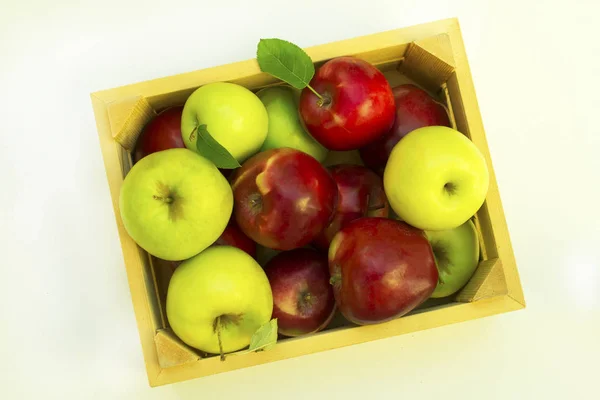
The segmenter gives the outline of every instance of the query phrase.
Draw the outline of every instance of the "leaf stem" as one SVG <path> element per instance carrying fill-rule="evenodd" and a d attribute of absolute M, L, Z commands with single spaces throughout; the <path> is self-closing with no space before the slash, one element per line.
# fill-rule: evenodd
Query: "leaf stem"
<path fill-rule="evenodd" d="M 264 344 L 252 349 L 248 349 L 236 352 L 237 353 L 233 353 L 230 355 L 239 355 L 248 354 L 250 353 L 262 351 L 267 347 L 273 344 L 271 343 L 266 343 Z"/>
<path fill-rule="evenodd" d="M 322 101 L 324 100 L 323 96 L 322 96 L 309 85 L 305 86 L 309 89 Z"/>

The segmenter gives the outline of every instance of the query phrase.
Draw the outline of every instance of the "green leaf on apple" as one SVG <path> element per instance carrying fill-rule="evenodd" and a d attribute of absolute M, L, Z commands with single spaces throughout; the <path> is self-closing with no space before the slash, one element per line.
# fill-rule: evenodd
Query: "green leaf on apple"
<path fill-rule="evenodd" d="M 315 69 L 312 61 L 306 52 L 298 46 L 290 42 L 281 39 L 274 38 L 270 39 L 261 39 L 258 44 L 257 51 L 257 60 L 261 70 L 281 80 L 298 89 L 302 89 L 308 86 L 310 81 L 314 75 Z"/>
<path fill-rule="evenodd" d="M 196 127 L 196 134 L 197 138 L 196 143 L 196 147 L 199 154 L 214 163 L 218 168 L 231 169 L 237 168 L 241 166 L 237 160 L 233 157 L 229 151 L 215 140 L 210 134 L 205 123 Z"/>
<path fill-rule="evenodd" d="M 267 350 L 273 347 L 277 341 L 278 333 L 278 328 L 277 319 L 273 319 L 268 322 L 264 324 L 255 332 L 251 338 L 250 345 L 248 351 L 253 352 L 251 351 L 257 352 L 255 351 Z"/>

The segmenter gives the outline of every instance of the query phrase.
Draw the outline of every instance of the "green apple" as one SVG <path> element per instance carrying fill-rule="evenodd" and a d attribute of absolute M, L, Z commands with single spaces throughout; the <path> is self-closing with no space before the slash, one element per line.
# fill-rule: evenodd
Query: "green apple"
<path fill-rule="evenodd" d="M 226 227 L 232 213 L 233 205 L 233 193 L 227 181 L 214 164 L 194 152 L 184 148 L 176 148 L 153 153 L 143 158 L 134 165 L 125 178 L 120 191 L 119 203 L 121 217 L 125 228 L 133 240 L 148 253 L 162 259 L 172 261 L 184 260 L 197 254 L 217 240 Z"/>
<path fill-rule="evenodd" d="M 455 293 L 459 290 L 466 284 L 473 274 L 477 267 L 479 262 L 479 242 L 477 233 L 473 221 L 469 220 L 455 229 L 440 231 L 425 231 L 427 237 L 431 245 L 439 274 L 438 283 L 431 297 L 436 298 L 449 296 Z"/>
<path fill-rule="evenodd" d="M 301 121 L 298 111 L 298 103 L 300 91 L 287 86 L 277 86 L 260 90 L 257 95 L 266 107 L 268 113 L 269 125 L 267 136 L 262 146 L 261 151 L 275 148 L 286 147 L 290 147 L 304 152 L 312 156 L 320 162 L 326 158 L 328 151 L 311 136 L 304 127 Z"/>
<path fill-rule="evenodd" d="M 257 244 L 257 246 L 256 259 L 259 264 L 264 267 L 272 258 L 281 252 L 280 250 L 277 250 L 266 247 L 259 244 Z"/>
<path fill-rule="evenodd" d="M 250 255 L 233 246 L 211 247 L 194 257 L 183 262 L 175 271 L 169 283 L 166 302 L 166 312 L 169 323 L 175 334 L 184 342 L 190 346 L 203 351 L 214 354 L 227 353 L 239 350 L 249 345 L 251 337 L 260 327 L 271 319 L 273 308 L 273 296 L 267 276 L 261 267 Z"/>
<path fill-rule="evenodd" d="M 191 135 L 198 125 L 205 125 L 211 136 L 222 146 L 240 163 L 259 151 L 267 135 L 268 127 L 268 116 L 267 111 L 260 99 L 252 92 L 243 86 L 226 82 L 216 82 L 201 86 L 192 93 L 187 99 L 182 112 L 181 129 L 184 142 L 187 148 L 196 151 L 197 135 Z"/>
<path fill-rule="evenodd" d="M 485 159 L 477 147 L 463 134 L 451 128 L 440 126 L 429 126 L 412 131 L 397 143 L 391 153 L 384 172 L 384 189 L 393 210 L 402 220 L 415 227 L 425 230 L 445 230 L 454 228 L 464 223 L 475 214 L 484 202 L 489 187 L 489 174 Z"/>
<path fill-rule="evenodd" d="M 326 159 L 322 163 L 323 165 L 328 166 L 340 165 L 343 164 L 358 165 L 365 166 L 360 156 L 360 154 L 357 150 L 343 151 L 335 151 L 331 150 L 327 155 Z"/>

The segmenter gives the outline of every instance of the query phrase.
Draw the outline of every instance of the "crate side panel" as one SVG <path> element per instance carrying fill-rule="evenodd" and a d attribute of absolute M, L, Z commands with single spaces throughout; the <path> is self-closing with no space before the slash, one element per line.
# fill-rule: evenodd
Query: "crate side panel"
<path fill-rule="evenodd" d="M 142 96 L 148 98 L 154 109 L 158 110 L 162 107 L 167 106 L 165 95 L 170 96 L 173 101 L 183 102 L 193 89 L 210 82 L 219 81 L 233 81 L 242 82 L 245 86 L 256 87 L 274 82 L 273 78 L 261 72 L 255 59 L 251 59 L 220 66 L 184 73 L 95 92 L 94 95 L 106 103 L 135 96 Z M 404 28 L 396 29 L 373 34 L 310 47 L 305 50 L 316 63 L 336 57 L 351 54 L 360 54 L 375 57 L 375 53 L 385 54 L 382 49 L 392 48 L 442 33 L 446 31 L 456 23 L 456 19 L 446 19 Z"/>
<path fill-rule="evenodd" d="M 499 257 L 492 223 L 490 219 L 487 201 L 494 194 L 493 175 L 493 168 L 487 157 L 486 161 L 490 175 L 490 186 L 485 202 L 477 212 L 477 222 L 480 238 L 483 242 L 484 250 L 486 257 L 493 258 Z M 454 72 L 447 83 L 447 90 L 449 102 L 451 103 L 456 129 L 468 137 L 473 140 L 471 130 L 465 109 L 462 96 L 458 82 L 458 75 Z M 487 144 L 473 141 L 479 149 L 484 155 L 487 151 Z M 475 136 L 481 136 L 482 132 L 475 132 Z"/>
<path fill-rule="evenodd" d="M 468 123 L 468 128 L 471 139 L 482 152 L 487 162 L 490 172 L 490 186 L 484 207 L 486 211 L 496 244 L 497 253 L 502 262 L 510 297 L 524 306 L 525 302 L 519 275 L 499 193 L 496 179 L 480 113 L 475 91 L 465 49 L 457 20 L 450 28 L 448 32 L 452 46 L 456 68 L 456 88 L 460 96 L 463 116 Z M 481 220 L 483 226 L 484 221 L 483 214 Z"/>
<path fill-rule="evenodd" d="M 114 141 L 110 127 L 110 122 L 106 105 L 102 100 L 92 96 L 93 105 L 99 137 L 100 144 L 118 231 L 134 310 L 149 380 L 152 381 L 160 372 L 154 342 L 154 332 L 159 328 L 156 310 L 152 305 L 153 289 L 148 286 L 149 278 L 145 273 L 145 255 L 128 235 L 121 220 L 118 202 L 120 190 L 123 180 L 123 169 L 125 164 L 122 147 Z"/>
<path fill-rule="evenodd" d="M 450 306 L 445 306 L 425 312 L 403 317 L 386 323 L 327 331 L 312 335 L 292 339 L 279 343 L 272 350 L 255 353 L 229 355 L 223 363 L 218 357 L 212 357 L 200 360 L 194 363 L 178 366 L 163 370 L 156 382 L 157 386 L 225 372 L 304 355 L 315 353 L 423 330 L 492 315 L 518 309 L 518 304 L 506 296 L 501 296 L 470 303 L 456 303 Z"/>

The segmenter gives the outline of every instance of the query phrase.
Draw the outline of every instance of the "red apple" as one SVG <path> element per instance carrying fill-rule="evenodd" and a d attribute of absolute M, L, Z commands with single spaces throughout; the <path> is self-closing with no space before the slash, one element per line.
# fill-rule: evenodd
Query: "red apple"
<path fill-rule="evenodd" d="M 243 232 L 260 245 L 277 250 L 289 250 L 307 245 L 321 232 L 330 221 L 337 201 L 337 187 L 328 171 L 313 157 L 301 151 L 289 148 L 279 148 L 260 152 L 249 159 L 230 177 L 234 198 L 234 214 L 236 221 Z"/>
<path fill-rule="evenodd" d="M 335 301 L 332 287 L 329 282 L 330 277 L 329 273 L 327 255 L 312 249 L 303 248 L 280 253 L 270 260 L 265 267 L 265 271 L 271 286 L 274 304 L 272 317 L 278 319 L 279 333 L 286 336 L 297 336 L 317 332 L 325 328 L 331 320 L 335 312 Z"/>
<path fill-rule="evenodd" d="M 432 249 L 423 231 L 399 221 L 389 219 L 364 217 L 350 222 L 334 237 L 329 250 L 329 265 L 336 303 L 341 312 L 349 321 L 362 325 L 383 322 L 405 315 L 430 297 L 437 285 L 438 274 Z"/>
<path fill-rule="evenodd" d="M 329 167 L 330 172 L 337 185 L 338 191 L 338 202 L 332 221 L 322 233 L 317 237 L 313 243 L 316 247 L 326 250 L 334 236 L 340 229 L 348 223 L 361 217 L 388 217 L 389 207 L 382 180 L 377 174 L 365 167 L 356 165 L 343 164 Z"/>
<path fill-rule="evenodd" d="M 224 231 L 221 235 L 215 242 L 212 246 L 220 245 L 224 245 L 233 246 L 238 248 L 244 251 L 252 257 L 256 259 L 257 252 L 256 243 L 243 233 L 236 223 L 234 219 L 231 219 L 228 224 Z"/>
<path fill-rule="evenodd" d="M 360 155 L 365 165 L 382 174 L 390 154 L 395 145 L 400 141 L 400 139 L 413 130 L 427 126 L 450 126 L 448 114 L 444 106 L 433 99 L 428 93 L 414 85 L 410 84 L 396 86 L 393 90 L 395 100 L 396 110 L 395 122 L 391 130 L 387 133 L 364 147 L 360 149 Z"/>
<path fill-rule="evenodd" d="M 313 137 L 325 147 L 332 150 L 353 150 L 364 146 L 389 131 L 394 121 L 395 106 L 391 88 L 385 77 L 376 67 L 365 61 L 354 57 L 339 57 L 328 61 L 320 67 L 309 84 L 322 98 L 320 98 L 308 88 L 302 90 L 299 106 L 299 112 L 307 129 Z"/>
<path fill-rule="evenodd" d="M 185 144 L 182 137 L 181 128 L 181 118 L 183 107 L 181 106 L 168 108 L 161 112 L 145 125 L 140 135 L 137 140 L 133 155 L 134 164 L 138 161 L 149 154 L 156 152 L 173 148 L 185 148 Z"/>

